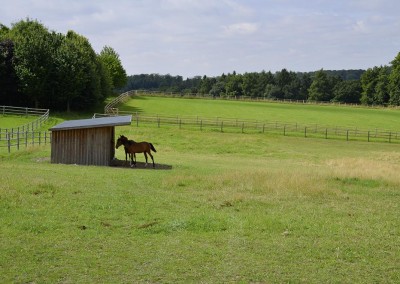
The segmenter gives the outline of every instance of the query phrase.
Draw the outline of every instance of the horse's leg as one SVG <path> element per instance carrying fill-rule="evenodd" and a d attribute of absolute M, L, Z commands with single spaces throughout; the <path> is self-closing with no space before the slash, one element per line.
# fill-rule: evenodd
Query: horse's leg
<path fill-rule="evenodd" d="M 148 153 L 149 154 L 152 160 L 153 164 L 153 168 L 155 168 L 155 165 L 153 155 L 152 156 L 150 149 Z"/>
<path fill-rule="evenodd" d="M 135 166 L 136 168 L 136 157 L 135 153 L 131 153 L 131 159 L 132 163 L 131 161 L 131 167 Z M 135 157 L 135 160 L 132 158 Z"/>
<path fill-rule="evenodd" d="M 145 167 L 147 167 L 148 159 L 146 152 L 143 152 L 145 157 L 146 163 L 145 162 Z"/>

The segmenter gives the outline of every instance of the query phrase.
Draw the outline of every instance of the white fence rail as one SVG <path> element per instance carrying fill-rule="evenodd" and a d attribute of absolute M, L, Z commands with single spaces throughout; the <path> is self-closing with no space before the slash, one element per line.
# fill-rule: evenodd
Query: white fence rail
<path fill-rule="evenodd" d="M 0 115 L 6 116 L 8 115 L 33 116 L 38 117 L 27 124 L 9 128 L 2 128 L 0 124 L 0 147 L 7 147 L 9 154 L 14 146 L 18 151 L 21 145 L 26 145 L 24 146 L 50 143 L 50 134 L 47 132 L 42 132 L 36 131 L 48 120 L 49 116 L 49 109 L 41 109 L 21 107 L 5 106 L 0 106 Z"/>

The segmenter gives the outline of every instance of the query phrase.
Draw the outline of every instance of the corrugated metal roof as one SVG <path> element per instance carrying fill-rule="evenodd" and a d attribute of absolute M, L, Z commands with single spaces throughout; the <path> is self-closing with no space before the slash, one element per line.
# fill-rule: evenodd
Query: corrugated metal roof
<path fill-rule="evenodd" d="M 123 116 L 107 117 L 87 119 L 75 120 L 65 121 L 49 129 L 50 131 L 54 131 L 74 129 L 95 128 L 113 126 L 131 125 L 132 115 L 127 116 Z"/>

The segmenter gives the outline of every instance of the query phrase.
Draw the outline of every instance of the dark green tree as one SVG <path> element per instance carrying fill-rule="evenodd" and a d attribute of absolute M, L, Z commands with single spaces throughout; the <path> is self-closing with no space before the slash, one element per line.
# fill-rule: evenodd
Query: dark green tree
<path fill-rule="evenodd" d="M 245 73 L 242 77 L 242 92 L 244 96 L 256 97 L 262 95 L 262 88 L 260 91 L 259 86 L 260 81 L 258 73 L 253 72 L 251 73 Z"/>
<path fill-rule="evenodd" d="M 242 77 L 241 75 L 237 75 L 235 71 L 231 74 L 229 74 L 226 76 L 225 83 L 225 96 L 232 97 L 238 96 L 242 96 Z"/>
<path fill-rule="evenodd" d="M 308 100 L 313 101 L 329 101 L 333 98 L 332 81 L 331 81 L 326 73 L 323 69 L 322 69 L 317 72 L 316 72 L 312 82 L 309 89 L 309 96 Z"/>
<path fill-rule="evenodd" d="M 378 75 L 377 82 L 375 88 L 375 94 L 374 99 L 377 105 L 386 105 L 388 104 L 390 99 L 389 88 L 389 80 L 390 68 L 387 66 L 383 66 L 380 70 Z"/>
<path fill-rule="evenodd" d="M 400 104 L 400 51 L 395 58 L 391 63 L 392 66 L 390 74 L 388 79 L 389 83 L 388 87 L 389 91 L 390 99 L 390 104 L 393 105 L 399 106 Z"/>
<path fill-rule="evenodd" d="M 15 58 L 14 55 L 14 44 L 11 40 L 7 39 L 3 40 L 2 41 L 0 37 L 0 105 L 10 105 L 17 106 L 22 105 L 22 99 L 18 92 L 18 79 L 14 67 Z"/>
<path fill-rule="evenodd" d="M 56 47 L 52 37 L 47 28 L 37 21 L 28 19 L 20 22 L 13 25 L 9 34 L 11 39 L 15 44 L 15 58 L 16 56 L 15 71 L 21 84 L 21 90 L 27 98 L 27 103 L 32 102 L 35 107 L 45 107 L 47 104 L 47 91 L 48 85 L 51 80 L 52 72 L 55 67 L 52 60 Z"/>
<path fill-rule="evenodd" d="M 334 96 L 333 100 L 331 101 L 337 102 L 348 103 L 352 103 L 356 104 L 360 103 L 361 94 L 362 90 L 360 81 L 358 80 L 349 80 L 345 81 L 342 81 L 335 85 L 333 92 Z"/>
<path fill-rule="evenodd" d="M 99 55 L 99 60 L 102 62 L 103 66 L 107 68 L 112 81 L 112 87 L 115 89 L 121 88 L 125 86 L 127 82 L 127 77 L 126 72 L 122 65 L 121 61 L 118 54 L 112 47 L 106 46 L 102 49 L 102 50 Z"/>
<path fill-rule="evenodd" d="M 210 92 L 212 88 L 213 84 L 215 84 L 216 81 L 215 78 L 210 78 L 204 75 L 200 83 L 199 89 L 199 93 L 202 94 L 210 94 Z"/>
<path fill-rule="evenodd" d="M 300 75 L 300 89 L 298 95 L 298 100 L 307 100 L 309 95 L 308 91 L 312 83 L 312 79 L 309 73 L 304 73 Z"/>
<path fill-rule="evenodd" d="M 362 91 L 362 95 L 360 100 L 362 104 L 369 105 L 378 104 L 376 92 L 377 88 L 377 85 L 379 81 L 379 75 L 381 72 L 382 66 L 380 67 L 376 67 L 370 68 L 363 73 L 360 80 L 361 81 Z"/>

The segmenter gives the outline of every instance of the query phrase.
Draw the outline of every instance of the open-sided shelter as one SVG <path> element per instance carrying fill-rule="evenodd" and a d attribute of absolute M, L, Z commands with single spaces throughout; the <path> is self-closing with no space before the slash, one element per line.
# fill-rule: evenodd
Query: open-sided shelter
<path fill-rule="evenodd" d="M 99 165 L 106 166 L 110 165 L 115 155 L 115 126 L 131 125 L 132 115 L 121 116 L 65 121 L 51 128 L 52 133 L 51 146 L 51 163 L 73 164 L 86 165 Z"/>

